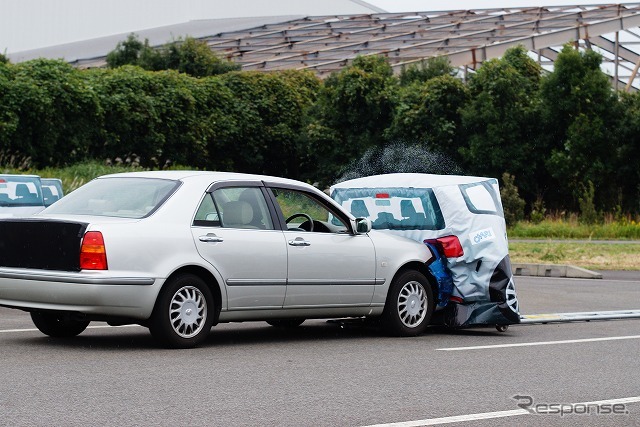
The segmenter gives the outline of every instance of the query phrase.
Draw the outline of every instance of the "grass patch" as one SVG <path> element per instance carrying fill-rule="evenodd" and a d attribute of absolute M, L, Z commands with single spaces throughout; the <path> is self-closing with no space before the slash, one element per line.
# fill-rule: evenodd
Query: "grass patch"
<path fill-rule="evenodd" d="M 511 238 L 522 239 L 585 239 L 589 240 L 594 239 L 599 240 L 603 239 L 624 240 L 640 240 L 640 224 L 634 220 L 606 221 L 600 224 L 589 225 L 580 223 L 575 219 L 566 220 L 546 219 L 537 224 L 529 222 L 519 222 L 514 226 L 509 228 L 508 235 Z"/>
<path fill-rule="evenodd" d="M 593 270 L 640 270 L 640 244 L 632 243 L 605 244 L 593 243 L 584 243 L 565 241 L 567 242 L 510 242 L 509 246 L 510 258 L 513 263 L 569 264 Z"/>

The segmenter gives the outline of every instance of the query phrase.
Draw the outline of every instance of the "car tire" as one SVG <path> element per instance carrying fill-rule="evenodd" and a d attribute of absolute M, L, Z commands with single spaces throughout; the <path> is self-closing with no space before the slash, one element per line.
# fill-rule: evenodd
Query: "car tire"
<path fill-rule="evenodd" d="M 64 338 L 75 337 L 84 331 L 91 321 L 86 321 L 74 319 L 74 313 L 62 312 L 35 311 L 30 313 L 32 320 L 35 325 L 42 333 L 51 337 L 60 338 Z"/>
<path fill-rule="evenodd" d="M 399 274 L 391 283 L 382 317 L 382 324 L 388 333 L 394 336 L 417 336 L 426 330 L 434 310 L 433 291 L 427 279 L 422 273 L 412 270 L 407 270 Z"/>
<path fill-rule="evenodd" d="M 295 328 L 301 325 L 306 319 L 302 318 L 290 318 L 288 319 L 274 319 L 266 321 L 269 325 L 280 328 Z"/>
<path fill-rule="evenodd" d="M 167 282 L 160 293 L 149 323 L 149 329 L 154 338 L 162 345 L 168 348 L 193 348 L 207 338 L 213 323 L 214 313 L 214 300 L 211 292 L 204 280 L 197 276 L 190 274 L 180 274 Z"/>

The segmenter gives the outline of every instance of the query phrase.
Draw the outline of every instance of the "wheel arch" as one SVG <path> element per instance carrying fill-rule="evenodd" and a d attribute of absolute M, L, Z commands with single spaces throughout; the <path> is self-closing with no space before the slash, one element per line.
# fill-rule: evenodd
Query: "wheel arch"
<path fill-rule="evenodd" d="M 214 324 L 217 324 L 221 310 L 222 304 L 222 293 L 218 281 L 212 273 L 203 267 L 194 265 L 187 265 L 179 268 L 170 274 L 165 283 L 169 282 L 173 278 L 181 274 L 192 274 L 202 279 L 207 285 L 210 290 L 215 301 Z"/>
<path fill-rule="evenodd" d="M 421 273 L 425 276 L 435 295 L 437 295 L 438 289 L 438 285 L 436 280 L 430 272 L 428 267 L 425 263 L 416 261 L 412 261 L 400 267 L 393 277 L 390 283 L 394 281 L 398 277 L 405 272 L 410 270 L 417 271 Z"/>

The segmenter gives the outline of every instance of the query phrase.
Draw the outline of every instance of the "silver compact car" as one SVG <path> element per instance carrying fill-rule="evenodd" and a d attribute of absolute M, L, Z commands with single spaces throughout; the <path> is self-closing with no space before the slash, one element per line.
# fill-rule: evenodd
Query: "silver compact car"
<path fill-rule="evenodd" d="M 356 218 L 319 190 L 301 182 L 275 177 L 216 172 L 154 171 L 108 175 L 96 179 L 69 194 L 33 217 L 0 219 L 0 306 L 29 311 L 37 329 L 52 337 L 68 337 L 80 334 L 91 321 L 105 321 L 112 325 L 139 324 L 148 327 L 158 342 L 167 347 L 180 348 L 196 346 L 206 338 L 212 326 L 220 322 L 265 321 L 275 326 L 296 326 L 311 318 L 364 317 L 378 320 L 393 336 L 419 335 L 427 326 L 434 310 L 437 285 L 427 268 L 433 257 L 426 245 L 404 238 L 371 230 L 370 219 Z"/>

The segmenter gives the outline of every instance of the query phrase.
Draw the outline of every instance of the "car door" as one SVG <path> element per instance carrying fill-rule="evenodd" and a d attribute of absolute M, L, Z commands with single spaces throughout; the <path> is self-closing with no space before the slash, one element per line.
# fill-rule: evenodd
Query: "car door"
<path fill-rule="evenodd" d="M 366 234 L 356 235 L 352 233 L 344 215 L 337 212 L 332 206 L 317 195 L 302 189 L 269 186 L 271 195 L 283 223 L 283 230 L 288 250 L 288 275 L 287 290 L 284 304 L 284 308 L 368 306 L 371 302 L 375 286 L 375 253 L 373 243 Z"/>
<path fill-rule="evenodd" d="M 212 186 L 203 198 L 192 225 L 192 234 L 199 254 L 219 271 L 225 282 L 229 310 L 264 309 L 282 308 L 286 290 L 287 260 L 287 250 L 282 231 L 274 226 L 272 218 L 273 208 L 269 209 L 265 199 L 261 183 L 242 182 L 244 183 L 220 184 Z"/>

